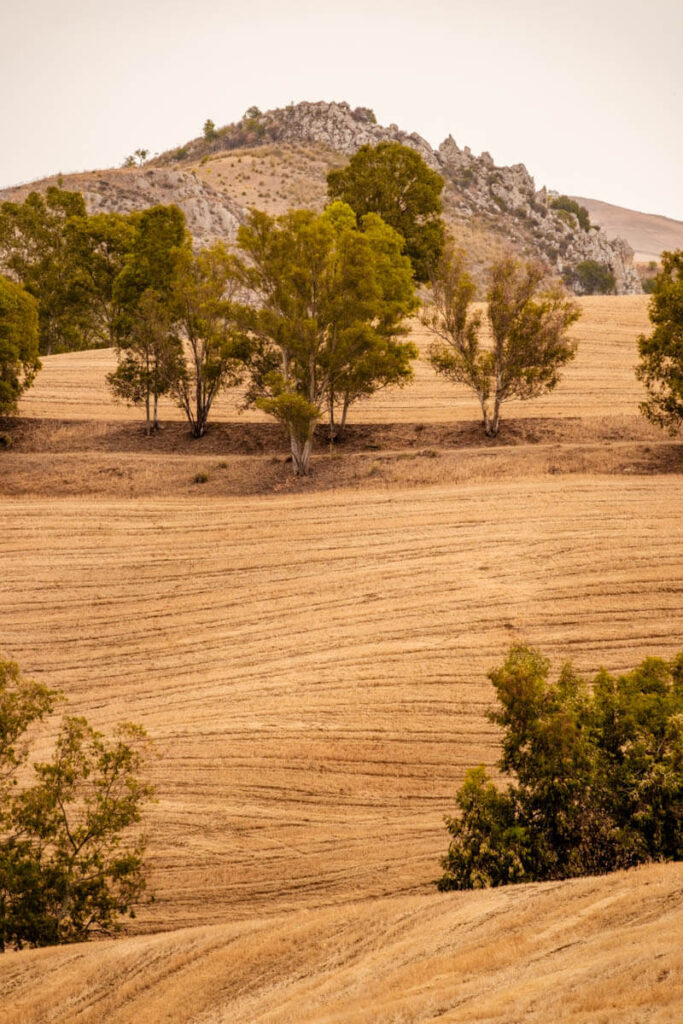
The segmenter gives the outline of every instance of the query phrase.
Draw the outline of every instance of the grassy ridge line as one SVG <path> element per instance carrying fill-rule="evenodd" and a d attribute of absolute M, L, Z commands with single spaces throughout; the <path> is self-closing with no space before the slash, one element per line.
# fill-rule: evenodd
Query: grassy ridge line
<path fill-rule="evenodd" d="M 604 877 L 438 896 L 389 899 L 299 913 L 268 920 L 188 930 L 90 945 L 26 952 L 0 959 L 1 1024 L 158 1024 L 163 1021 L 182 1024 L 391 1024 L 395 1021 L 504 1024 L 516 1021 L 561 1024 L 641 1024 L 678 1024 L 683 1006 L 683 955 L 679 941 L 683 920 L 683 866 L 653 865 Z"/>
<path fill-rule="evenodd" d="M 161 756 L 152 768 L 160 799 L 149 817 L 151 882 L 159 902 L 141 911 L 135 927 L 149 930 L 266 914 L 394 893 L 427 891 L 447 839 L 441 821 L 468 766 L 497 759 L 496 736 L 484 713 L 492 697 L 485 673 L 517 638 L 540 646 L 556 663 L 570 656 L 583 671 L 628 669 L 648 655 L 674 653 L 683 634 L 683 482 L 677 477 L 560 477 L 393 491 L 345 491 L 231 499 L 4 499 L 4 584 L 0 598 L 0 633 L 5 651 L 26 671 L 62 689 L 98 728 L 124 718 L 140 721 L 156 739 Z"/>

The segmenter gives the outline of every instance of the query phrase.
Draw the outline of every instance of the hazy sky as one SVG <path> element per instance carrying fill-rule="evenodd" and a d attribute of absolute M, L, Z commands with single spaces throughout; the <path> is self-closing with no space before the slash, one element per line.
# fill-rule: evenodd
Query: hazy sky
<path fill-rule="evenodd" d="M 679 0 L 411 0 L 345 0 L 336 4 L 315 0 L 0 0 L 0 187 L 54 173 L 117 165 L 137 147 L 163 151 L 198 135 L 207 116 L 219 126 L 238 119 L 252 103 L 265 110 L 301 100 L 342 100 L 374 108 L 379 122 L 418 132 L 435 146 L 448 134 L 477 153 L 489 149 L 497 165 L 524 161 L 537 184 L 683 220 L 683 2 Z"/>

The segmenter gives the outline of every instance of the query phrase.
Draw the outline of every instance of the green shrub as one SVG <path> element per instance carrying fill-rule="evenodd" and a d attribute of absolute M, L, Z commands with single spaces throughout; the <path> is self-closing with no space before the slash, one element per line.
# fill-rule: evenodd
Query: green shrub
<path fill-rule="evenodd" d="M 566 270 L 563 275 L 565 283 L 581 294 L 614 294 L 616 285 L 614 275 L 610 268 L 593 260 L 585 260 L 573 267 Z"/>
<path fill-rule="evenodd" d="M 488 779 L 482 766 L 469 771 L 457 796 L 458 814 L 445 820 L 452 841 L 442 863 L 445 872 L 437 884 L 440 890 L 478 888 L 516 882 L 556 879 L 602 873 L 653 860 L 680 860 L 683 856 L 683 651 L 670 662 L 650 657 L 628 674 L 616 678 L 601 670 L 590 685 L 566 664 L 554 685 L 548 682 L 549 662 L 533 649 L 514 645 L 502 667 L 490 673 L 500 707 L 489 716 L 503 731 L 500 769 L 510 780 L 504 791 Z"/>
<path fill-rule="evenodd" d="M 575 215 L 582 230 L 588 232 L 591 228 L 590 217 L 587 209 L 565 195 L 551 199 L 550 207 L 558 211 L 564 211 Z"/>
<path fill-rule="evenodd" d="M 210 478 L 208 471 L 199 471 L 194 475 L 193 482 L 196 484 L 203 484 L 208 482 Z"/>

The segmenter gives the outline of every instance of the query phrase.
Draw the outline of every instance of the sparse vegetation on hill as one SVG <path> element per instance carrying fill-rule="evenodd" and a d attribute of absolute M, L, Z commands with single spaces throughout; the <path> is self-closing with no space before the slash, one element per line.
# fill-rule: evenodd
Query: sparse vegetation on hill
<path fill-rule="evenodd" d="M 610 269 L 594 260 L 587 260 L 579 262 L 575 267 L 567 269 L 563 275 L 564 282 L 580 294 L 592 295 L 597 294 L 613 294 L 615 290 L 615 280 L 614 275 Z"/>
<path fill-rule="evenodd" d="M 583 231 L 588 232 L 592 227 L 588 210 L 577 202 L 565 195 L 555 197 L 550 200 L 550 205 L 552 209 L 566 212 L 574 216 Z"/>
<path fill-rule="evenodd" d="M 600 874 L 648 861 L 683 859 L 683 651 L 671 661 L 649 658 L 631 672 L 614 678 L 603 670 L 590 686 L 567 664 L 555 685 L 548 683 L 550 663 L 535 650 L 516 645 L 501 668 L 489 673 L 500 707 L 489 716 L 503 731 L 500 771 L 513 780 L 504 792 L 489 780 L 483 767 L 471 770 L 457 796 L 459 814 L 446 820 L 452 843 L 442 863 L 445 872 L 438 884 L 440 890 L 479 888 L 517 882 L 567 878 L 587 874 Z"/>

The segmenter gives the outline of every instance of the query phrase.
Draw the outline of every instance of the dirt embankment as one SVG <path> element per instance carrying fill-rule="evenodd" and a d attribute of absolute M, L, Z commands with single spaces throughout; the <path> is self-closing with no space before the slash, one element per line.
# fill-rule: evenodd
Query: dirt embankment
<path fill-rule="evenodd" d="M 293 477 L 284 433 L 278 425 L 267 423 L 212 423 L 205 437 L 193 440 L 183 422 L 167 422 L 158 434 L 147 437 L 139 423 L 128 421 L 91 421 L 19 419 L 6 424 L 12 447 L 0 453 L 0 486 L 4 495 L 77 495 L 168 496 L 201 490 L 205 496 L 232 496 L 287 491 L 429 485 L 576 473 L 621 474 L 683 473 L 683 447 L 637 417 L 509 419 L 496 439 L 485 438 L 480 425 L 471 421 L 447 423 L 350 424 L 342 441 L 331 445 L 325 427 L 318 428 L 311 476 L 303 480 Z"/>

